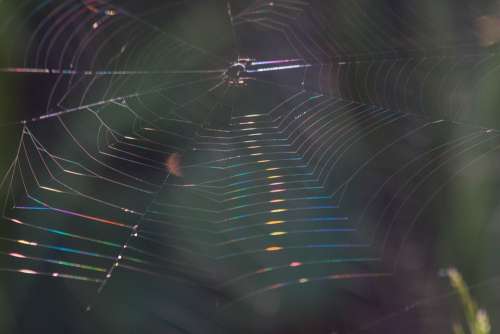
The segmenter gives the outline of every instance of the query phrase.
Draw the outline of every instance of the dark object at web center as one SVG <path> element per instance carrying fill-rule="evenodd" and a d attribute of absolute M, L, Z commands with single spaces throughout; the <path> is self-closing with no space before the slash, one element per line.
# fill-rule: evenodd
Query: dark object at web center
<path fill-rule="evenodd" d="M 238 82 L 238 81 L 245 73 L 246 69 L 245 65 L 244 65 L 240 63 L 236 63 L 232 65 L 227 69 L 226 73 L 226 77 L 228 81 L 233 82 Z"/>

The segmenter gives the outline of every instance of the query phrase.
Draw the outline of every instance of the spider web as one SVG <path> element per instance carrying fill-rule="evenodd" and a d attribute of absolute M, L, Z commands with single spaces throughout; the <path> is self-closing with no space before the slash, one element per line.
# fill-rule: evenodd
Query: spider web
<path fill-rule="evenodd" d="M 432 33 L 419 26 L 422 16 L 417 4 L 368 4 L 364 1 L 331 2 L 287 0 L 209 4 L 193 15 L 189 10 L 190 2 L 147 3 L 90 1 L 23 1 L 11 5 L 0 30 L 4 36 L 34 23 L 23 42 L 14 42 L 0 72 L 8 78 L 22 76 L 36 97 L 25 118 L 21 112 L 1 127 L 15 130 L 7 145 L 14 151 L 1 181 L 3 227 L 1 238 L 2 271 L 52 281 L 69 281 L 77 286 L 81 308 L 91 313 L 117 303 L 120 294 L 144 294 L 131 308 L 155 310 L 174 304 L 177 311 L 159 311 L 165 327 L 178 332 L 204 332 L 235 327 L 249 310 L 258 314 L 248 318 L 289 317 L 308 307 L 327 308 L 338 291 L 367 296 L 371 287 L 401 281 L 401 276 L 421 265 L 413 249 L 435 228 L 427 223 L 429 211 L 458 179 L 475 176 L 478 169 L 495 162 L 498 140 L 495 99 L 489 98 L 499 64 L 496 49 L 479 47 L 469 25 L 458 37 Z M 308 66 L 290 69 L 270 66 L 269 71 L 250 73 L 243 87 L 230 86 L 223 74 L 237 56 L 265 60 L 299 59 Z M 371 320 L 347 325 L 347 330 L 378 330 L 380 313 Z M 198 28 L 210 25 L 225 32 L 214 36 L 207 26 L 211 45 L 204 45 Z M 409 297 L 416 304 L 441 299 L 430 294 Z M 212 14 L 226 22 L 204 22 Z M 255 326 L 260 332 L 271 330 L 263 324 Z M 396 306 L 396 316 L 409 310 Z M 300 300 L 301 308 L 286 301 Z"/>

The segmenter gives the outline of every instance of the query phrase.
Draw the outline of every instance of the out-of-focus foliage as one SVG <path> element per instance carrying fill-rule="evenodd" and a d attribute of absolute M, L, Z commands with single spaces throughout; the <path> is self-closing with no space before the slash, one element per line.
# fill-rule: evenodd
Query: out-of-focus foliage
<path fill-rule="evenodd" d="M 462 326 L 457 323 L 453 324 L 453 330 L 455 334 L 463 334 L 467 333 L 474 334 L 491 334 L 491 328 L 489 318 L 487 312 L 479 307 L 473 299 L 467 286 L 461 274 L 454 268 L 450 268 L 448 271 L 448 276 L 452 286 L 457 292 L 463 305 L 465 316 L 468 326 L 468 332 L 465 331 Z"/>

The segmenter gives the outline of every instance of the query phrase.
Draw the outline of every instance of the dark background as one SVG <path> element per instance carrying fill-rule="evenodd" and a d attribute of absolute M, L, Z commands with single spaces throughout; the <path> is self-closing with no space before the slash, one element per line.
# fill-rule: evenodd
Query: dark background
<path fill-rule="evenodd" d="M 303 58 L 315 65 L 308 73 L 305 88 L 313 94 L 319 93 L 412 115 L 353 148 L 329 186 L 333 189 L 392 136 L 404 135 L 420 124 L 441 119 L 451 120 L 403 141 L 369 167 L 345 195 L 343 210 L 354 220 L 363 218 L 364 234 L 374 233 L 381 241 L 389 227 L 391 215 L 413 185 L 429 174 L 424 170 L 401 194 L 396 183 L 386 188 L 371 205 L 366 216 L 360 216 L 378 185 L 408 160 L 434 143 L 445 142 L 485 128 L 499 129 L 498 102 L 498 59 L 496 42 L 483 46 L 477 19 L 485 15 L 500 21 L 497 2 L 439 1 L 308 1 L 275 1 L 280 15 L 259 12 L 250 18 L 266 17 L 291 27 L 285 35 L 296 37 L 293 48 L 283 32 L 250 23 L 239 24 L 233 31 L 227 13 L 227 2 L 214 0 L 166 1 L 69 1 L 60 9 L 61 1 L 3 1 L 0 5 L 0 67 L 50 68 L 105 69 L 124 70 L 225 69 L 238 55 L 260 59 Z M 126 271 L 117 271 L 102 295 L 95 297 L 96 286 L 75 281 L 5 272 L 0 274 L 0 330 L 4 333 L 144 333 L 447 333 L 453 322 L 463 318 L 461 307 L 442 270 L 453 265 L 462 272 L 479 304 L 489 312 L 494 330 L 498 325 L 498 206 L 499 160 L 495 151 L 457 176 L 456 172 L 476 158 L 475 151 L 438 169 L 404 206 L 387 244 L 378 271 L 392 273 L 389 277 L 316 283 L 272 291 L 221 312 L 214 305 L 227 297 L 225 291 L 215 291 L 211 282 L 199 281 L 195 287 Z M 4 72 L 0 74 L 0 132 L 2 176 L 14 158 L 22 127 L 18 121 L 161 85 L 162 77 L 129 78 L 113 80 L 98 79 L 87 92 L 91 78 L 83 78 L 80 85 L 68 90 L 70 77 Z M 267 74 L 260 78 L 274 84 L 253 81 L 223 96 L 218 90 L 184 112 L 195 122 L 227 126 L 216 116 L 201 111 L 210 109 L 226 115 L 231 104 L 240 115 L 268 110 L 301 87 L 304 71 Z M 81 157 L 72 155 L 72 145 L 55 120 L 35 122 L 28 126 L 49 147 L 58 149 L 78 161 Z M 67 120 L 82 141 L 90 141 L 96 124 L 82 112 L 67 116 Z M 332 86 L 320 85 L 327 78 L 317 64 L 332 64 L 334 78 L 342 60 L 352 64 Z M 203 85 L 172 91 L 170 96 L 180 103 L 208 90 L 209 86 Z M 119 200 L 138 209 L 146 207 L 151 198 L 122 196 Z M 230 0 L 233 15 L 264 2 Z M 157 183 L 161 176 L 123 164 L 123 169 Z M 97 184 L 81 185 L 114 199 L 118 190 Z M 118 128 L 130 129 L 131 119 L 118 117 L 110 106 L 109 117 Z M 197 49 L 178 46 L 152 26 L 194 45 Z M 96 230 L 101 239 L 122 242 L 127 236 Z M 130 52 L 127 58 L 109 62 L 125 44 Z M 168 145 L 189 147 L 190 141 L 167 137 Z M 97 34 L 91 34 L 91 23 L 98 19 L 105 20 Z M 116 16 L 105 18 L 103 11 L 110 8 L 124 10 Z M 5 235 L 22 233 L 4 224 L 0 231 Z M 477 150 L 494 149 L 498 143 L 496 137 Z M 339 273 L 372 268 L 361 264 L 359 268 L 339 267 Z M 148 103 L 162 111 L 164 101 L 152 99 Z M 14 268 L 17 264 L 9 259 L 2 260 L 2 268 Z M 79 209 L 107 212 L 83 203 Z M 39 223 L 54 217 L 25 217 Z M 188 127 L 175 130 L 189 136 L 194 129 Z M 405 226 L 416 217 L 416 222 L 410 234 Z M 447 86 L 443 76 L 460 85 Z M 91 312 L 84 312 L 89 302 L 93 305 Z M 89 5 L 98 9 L 97 13 L 87 10 Z M 57 224 L 64 226 L 68 222 L 60 218 Z M 432 163 L 437 167 L 446 156 Z M 378 221 L 381 233 L 373 229 Z M 188 160 L 202 157 L 185 155 Z M 172 83 L 182 80 L 173 76 Z"/>

